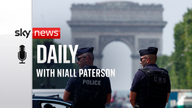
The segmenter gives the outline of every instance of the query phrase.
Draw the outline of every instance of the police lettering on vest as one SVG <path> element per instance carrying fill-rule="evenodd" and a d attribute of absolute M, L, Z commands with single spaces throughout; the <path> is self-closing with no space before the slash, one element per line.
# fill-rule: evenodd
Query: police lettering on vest
<path fill-rule="evenodd" d="M 90 85 L 96 85 L 101 86 L 101 80 L 89 80 L 83 79 L 83 84 Z"/>
<path fill-rule="evenodd" d="M 154 82 L 161 83 L 166 83 L 166 78 L 157 76 L 154 76 Z"/>

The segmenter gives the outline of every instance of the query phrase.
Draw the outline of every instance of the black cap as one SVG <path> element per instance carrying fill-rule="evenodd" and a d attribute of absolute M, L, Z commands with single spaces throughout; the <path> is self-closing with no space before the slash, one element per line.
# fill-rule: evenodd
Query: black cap
<path fill-rule="evenodd" d="M 78 57 L 80 55 L 88 52 L 93 53 L 93 51 L 94 47 L 84 47 L 86 48 L 81 48 L 77 50 L 76 57 Z"/>
<path fill-rule="evenodd" d="M 148 49 L 142 49 L 139 51 L 140 55 L 141 56 L 145 55 L 152 54 L 156 55 L 158 50 L 158 48 L 154 47 L 148 47 Z"/>

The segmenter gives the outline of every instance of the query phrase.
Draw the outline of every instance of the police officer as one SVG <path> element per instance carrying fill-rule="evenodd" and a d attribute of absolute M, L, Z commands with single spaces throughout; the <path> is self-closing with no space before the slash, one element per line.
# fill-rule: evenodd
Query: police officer
<path fill-rule="evenodd" d="M 74 105 L 74 108 L 105 108 L 105 104 L 108 103 L 110 103 L 111 97 L 111 92 L 112 92 L 109 78 L 107 77 L 86 77 L 80 76 L 80 78 L 77 71 L 76 75 L 78 77 L 72 77 L 69 79 L 64 92 L 63 100 L 66 101 L 73 101 Z M 93 64 L 94 59 L 93 50 L 95 48 L 91 47 L 85 47 L 87 48 L 82 48 L 77 50 L 77 54 L 76 55 L 77 59 L 77 63 L 81 69 L 87 70 L 90 69 L 98 69 L 96 65 L 95 67 Z"/>
<path fill-rule="evenodd" d="M 157 55 L 158 48 L 154 47 L 148 47 L 147 49 L 143 49 L 139 51 L 141 57 L 140 58 L 140 63 L 142 66 L 142 68 L 138 70 L 134 77 L 130 91 L 130 101 L 133 107 L 136 108 L 165 108 L 167 102 L 168 102 L 170 92 L 171 84 L 170 86 L 170 81 L 167 70 L 160 68 L 155 64 L 157 59 L 156 53 Z"/>

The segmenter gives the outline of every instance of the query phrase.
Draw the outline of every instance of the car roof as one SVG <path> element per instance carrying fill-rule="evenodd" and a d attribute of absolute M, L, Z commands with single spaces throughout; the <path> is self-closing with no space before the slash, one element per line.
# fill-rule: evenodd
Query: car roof
<path fill-rule="evenodd" d="M 57 97 L 49 96 L 37 96 L 33 95 L 33 100 L 43 101 L 54 102 L 60 103 L 71 106 L 72 104 L 73 103 L 63 101 L 63 99 L 59 97 L 55 98 Z"/>

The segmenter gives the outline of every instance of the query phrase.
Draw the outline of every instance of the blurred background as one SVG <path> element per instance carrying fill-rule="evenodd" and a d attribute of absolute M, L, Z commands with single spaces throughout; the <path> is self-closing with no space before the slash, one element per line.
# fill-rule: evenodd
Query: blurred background
<path fill-rule="evenodd" d="M 139 61 L 139 49 L 148 47 L 149 46 L 155 46 L 159 48 L 159 55 L 157 63 L 159 67 L 166 68 L 169 72 L 172 87 L 172 92 L 170 96 L 170 100 L 167 106 L 171 108 L 176 106 L 180 107 L 189 101 L 191 104 L 192 90 L 192 68 L 190 65 L 192 61 L 192 5 L 190 0 L 181 1 L 181 0 L 176 1 L 170 0 L 169 1 L 163 0 L 159 1 L 149 0 L 136 0 L 132 1 L 122 0 L 111 1 L 95 0 L 90 1 L 88 0 L 75 0 L 67 1 L 59 0 L 55 1 L 51 0 L 33 0 L 32 23 L 33 27 L 61 27 L 61 39 L 47 40 L 42 40 L 33 39 L 33 87 L 34 93 L 40 92 L 36 90 L 45 90 L 50 89 L 53 91 L 57 89 L 63 90 L 67 82 L 68 78 L 36 78 L 36 69 L 44 69 L 48 68 L 63 69 L 76 69 L 79 67 L 75 64 L 37 64 L 36 59 L 37 50 L 36 45 L 49 43 L 47 44 L 63 45 L 78 44 L 82 47 L 91 45 L 95 47 L 95 51 L 94 53 L 96 57 L 95 64 L 101 68 L 115 69 L 116 73 L 116 77 L 110 79 L 113 92 L 112 95 L 113 95 L 111 107 L 131 107 L 128 98 L 133 77 L 138 68 L 141 68 Z M 71 59 L 70 55 L 68 53 L 68 59 Z M 93 39 L 87 41 L 86 38 Z"/>

